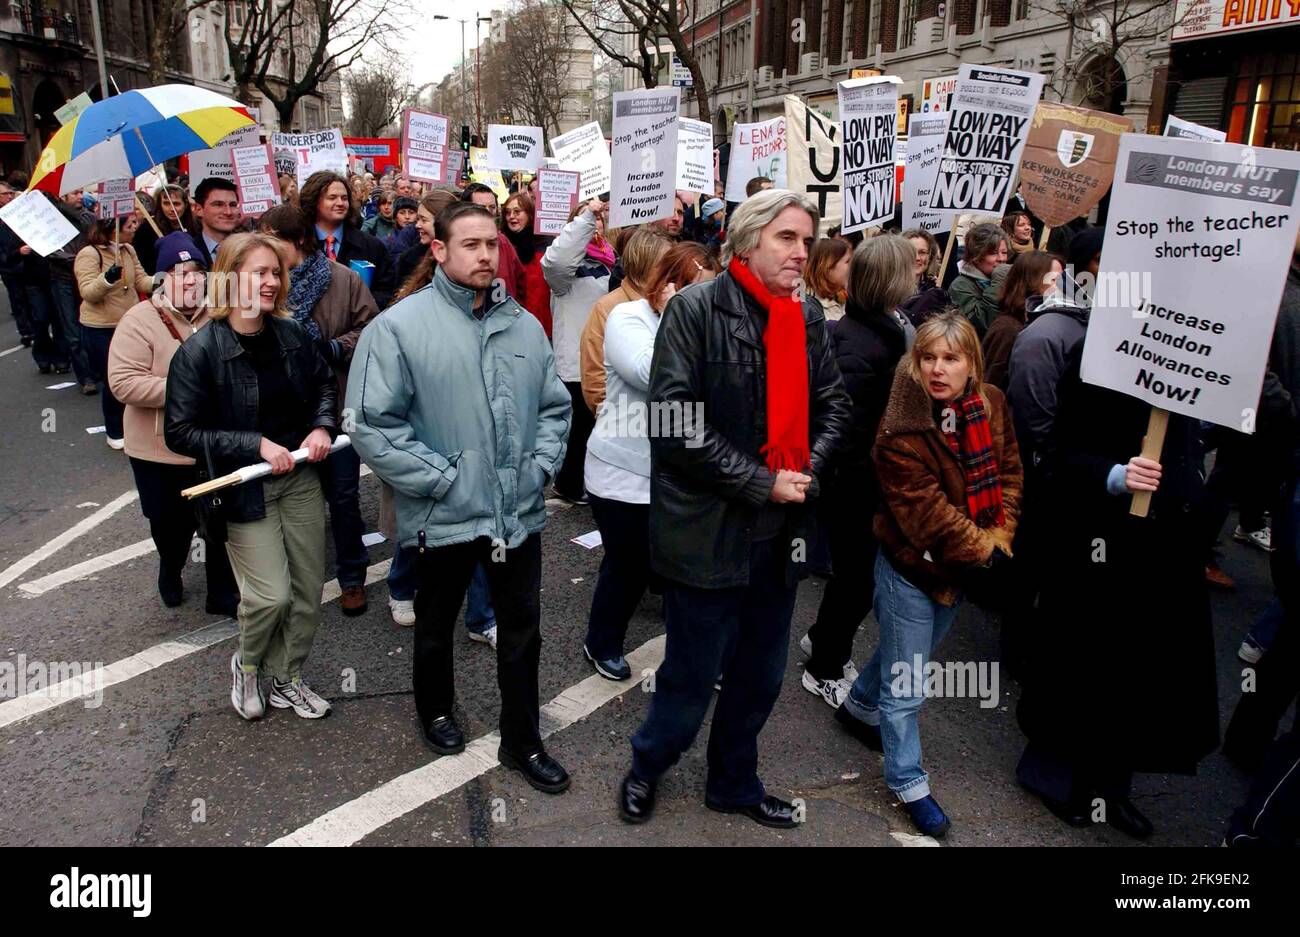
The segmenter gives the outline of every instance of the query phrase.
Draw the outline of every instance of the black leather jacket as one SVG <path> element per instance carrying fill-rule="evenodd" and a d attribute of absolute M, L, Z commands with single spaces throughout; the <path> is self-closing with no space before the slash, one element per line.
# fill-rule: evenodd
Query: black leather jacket
<path fill-rule="evenodd" d="M 170 363 L 166 387 L 165 442 L 172 451 L 195 458 L 201 469 L 206 469 L 208 452 L 217 476 L 262 460 L 259 451 L 262 434 L 257 428 L 259 402 L 257 377 L 251 362 L 227 321 L 218 319 L 181 343 Z M 337 434 L 337 381 L 317 348 L 298 324 L 290 319 L 267 317 L 265 323 L 280 343 L 287 376 L 299 398 L 311 403 L 312 420 L 302 431 L 304 438 L 313 428 L 325 428 L 332 437 Z M 262 479 L 230 488 L 224 498 L 228 520 L 247 523 L 265 517 Z"/>
<path fill-rule="evenodd" d="M 750 534 L 761 509 L 767 504 L 775 477 L 758 454 L 766 439 L 766 362 L 759 308 L 726 272 L 711 281 L 686 288 L 669 302 L 657 334 L 650 378 L 651 428 L 659 419 L 659 431 L 651 433 L 652 456 L 650 526 L 652 566 L 661 575 L 702 589 L 749 585 Z M 850 402 L 835 361 L 820 305 L 810 297 L 803 303 L 809 364 L 811 473 L 817 478 L 840 443 L 850 421 Z M 807 537 L 812 525 L 809 503 L 787 506 L 785 538 Z M 791 547 L 786 581 L 791 584 L 808 573 L 807 552 Z M 683 416 L 702 404 L 702 421 L 682 432 Z M 818 493 L 815 482 L 808 495 Z M 682 406 L 681 416 L 671 406 Z"/>

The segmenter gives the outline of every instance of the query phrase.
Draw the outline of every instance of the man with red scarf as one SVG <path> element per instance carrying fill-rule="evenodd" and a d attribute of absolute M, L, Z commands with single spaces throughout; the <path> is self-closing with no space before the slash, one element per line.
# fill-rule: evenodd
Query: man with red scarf
<path fill-rule="evenodd" d="M 620 790 L 620 815 L 630 823 L 645 822 L 653 812 L 657 781 L 692 743 L 702 723 L 719 674 L 724 674 L 710 732 L 705 805 L 720 812 L 744 814 L 764 825 L 788 829 L 801 819 L 792 804 L 767 793 L 757 775 L 757 738 L 778 697 L 785 670 L 797 582 L 809 572 L 806 543 L 818 476 L 848 427 L 850 406 L 828 339 L 821 307 L 803 292 L 801 279 L 819 219 L 812 202 L 786 190 L 768 190 L 749 199 L 733 214 L 722 254 L 724 274 L 678 292 L 664 311 L 651 368 L 649 395 L 653 417 L 650 524 L 652 566 L 663 578 L 666 656 L 656 675 L 648 717 L 632 740 L 633 762 Z"/>

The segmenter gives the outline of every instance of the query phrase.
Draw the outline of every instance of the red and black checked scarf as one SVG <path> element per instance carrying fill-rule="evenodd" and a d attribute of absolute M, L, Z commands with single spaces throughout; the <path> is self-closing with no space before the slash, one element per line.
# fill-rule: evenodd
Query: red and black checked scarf
<path fill-rule="evenodd" d="M 994 451 L 988 418 L 979 391 L 975 389 L 968 392 L 953 404 L 958 423 L 955 433 L 943 432 L 945 439 L 962 464 L 965 481 L 965 491 L 968 509 L 971 517 L 978 527 L 1004 526 L 1005 521 L 998 463 Z"/>
<path fill-rule="evenodd" d="M 809 377 L 806 347 L 806 328 L 801 301 L 793 297 L 775 297 L 768 291 L 742 260 L 735 257 L 728 266 L 728 271 L 739 284 L 767 313 L 767 325 L 763 335 L 766 355 L 767 440 L 760 451 L 771 471 L 787 470 L 801 473 L 809 464 Z"/>

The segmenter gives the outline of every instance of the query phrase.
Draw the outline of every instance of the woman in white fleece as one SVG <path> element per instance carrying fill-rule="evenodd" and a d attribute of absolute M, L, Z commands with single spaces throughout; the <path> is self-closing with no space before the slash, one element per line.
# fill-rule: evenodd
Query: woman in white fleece
<path fill-rule="evenodd" d="M 605 220 L 608 204 L 598 199 L 593 199 L 575 210 L 569 222 L 547 249 L 541 263 L 544 276 L 551 291 L 552 338 L 558 375 L 570 392 L 573 403 L 573 419 L 566 456 L 554 484 L 555 492 L 570 503 L 587 504 L 583 474 L 587 440 L 595 420 L 582 395 L 579 350 L 581 333 L 596 301 L 609 292 L 609 279 L 617 260 L 613 247 L 605 238 Z"/>

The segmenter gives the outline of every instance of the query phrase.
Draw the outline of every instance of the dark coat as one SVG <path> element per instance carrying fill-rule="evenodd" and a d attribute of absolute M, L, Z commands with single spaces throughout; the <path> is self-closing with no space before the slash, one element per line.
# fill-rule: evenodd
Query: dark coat
<path fill-rule="evenodd" d="M 652 435 L 650 530 L 652 567 L 664 577 L 701 588 L 722 588 L 749 585 L 750 534 L 769 497 L 775 478 L 759 454 L 766 440 L 766 360 L 759 309 L 727 272 L 713 280 L 686 287 L 667 304 L 656 339 L 649 389 L 650 407 L 676 404 L 686 408 L 702 407 L 703 424 L 683 433 L 680 418 Z M 816 479 L 841 443 L 849 421 L 850 403 L 835 363 L 820 305 L 809 296 L 803 303 L 809 370 L 810 470 Z M 810 504 L 786 506 L 786 535 L 807 538 Z M 809 563 L 795 561 L 793 551 L 786 578 L 790 583 L 807 574 Z"/>
<path fill-rule="evenodd" d="M 347 267 L 352 260 L 368 261 L 375 266 L 370 287 L 371 292 L 380 309 L 390 304 L 397 287 L 395 270 L 385 245 L 375 237 L 364 233 L 358 228 L 344 223 L 341 244 L 336 252 L 335 261 Z M 320 249 L 324 250 L 324 245 L 318 242 Z"/>
<path fill-rule="evenodd" d="M 1140 452 L 1151 408 L 1137 399 L 1080 381 L 1081 345 L 1074 350 L 1062 382 L 1057 414 L 1038 466 L 1043 488 L 1035 502 L 1042 508 L 1041 567 L 1040 622 L 1033 639 L 1017 719 L 1034 747 L 1065 763 L 1103 765 L 1139 772 L 1193 773 L 1197 762 L 1217 746 L 1219 726 L 1214 648 L 1206 581 L 1201 452 L 1191 420 L 1171 414 L 1162 458 L 1162 480 L 1146 519 L 1129 515 L 1131 498 L 1107 493 L 1107 473 Z M 1135 646 L 1146 649 L 1139 664 L 1130 651 Z"/>
<path fill-rule="evenodd" d="M 900 367 L 895 374 L 888 403 L 880 424 L 873 453 L 883 502 L 873 522 L 873 532 L 895 570 L 937 602 L 950 608 L 958 599 L 960 579 L 971 569 L 987 562 L 997 547 L 1010 556 L 1023 493 L 1023 473 L 1006 399 L 999 390 L 985 383 L 982 388 L 1003 497 L 1004 527 L 980 528 L 973 522 L 967 505 L 964 468 L 935 421 L 933 401 L 906 367 Z"/>
<path fill-rule="evenodd" d="M 842 444 L 832 460 L 833 471 L 827 481 L 836 488 L 860 488 L 871 495 L 865 503 L 870 504 L 873 513 L 879 497 L 872 452 L 880 422 L 888 402 L 896 368 L 906 349 L 906 332 L 894 316 L 879 310 L 867 311 L 850 300 L 832 335 L 835 358 L 851 401 L 851 419 Z"/>
<path fill-rule="evenodd" d="M 1009 369 L 1011 354 L 1016 338 L 1024 328 L 1024 322 L 1012 315 L 1003 312 L 994 319 L 982 341 L 986 382 L 997 387 L 1005 393 L 1008 389 L 1010 381 Z"/>
<path fill-rule="evenodd" d="M 167 377 L 164 436 L 168 449 L 195 459 L 200 467 L 205 469 L 209 452 L 217 477 L 259 461 L 262 435 L 257 428 L 259 405 L 257 376 L 249 358 L 226 320 L 215 321 L 188 338 L 174 353 Z M 333 373 L 302 327 L 289 318 L 266 317 L 265 327 L 271 329 L 280 344 L 287 375 L 298 397 L 310 404 L 311 419 L 302 429 L 303 438 L 314 428 L 325 428 L 333 438 L 337 431 L 338 386 Z M 232 487 L 224 500 L 229 521 L 248 522 L 266 517 L 261 479 Z"/>

